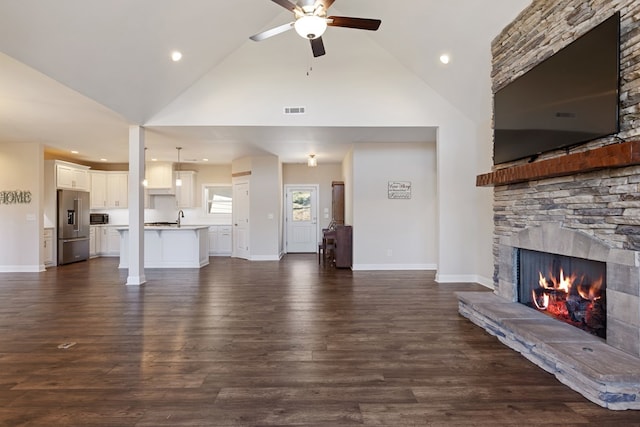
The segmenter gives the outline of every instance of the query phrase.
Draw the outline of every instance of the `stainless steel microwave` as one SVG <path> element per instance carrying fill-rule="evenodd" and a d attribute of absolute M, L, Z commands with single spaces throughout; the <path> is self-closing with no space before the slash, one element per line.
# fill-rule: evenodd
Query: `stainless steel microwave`
<path fill-rule="evenodd" d="M 108 224 L 109 220 L 109 215 L 105 213 L 90 213 L 90 224 L 94 225 L 99 224 Z"/>

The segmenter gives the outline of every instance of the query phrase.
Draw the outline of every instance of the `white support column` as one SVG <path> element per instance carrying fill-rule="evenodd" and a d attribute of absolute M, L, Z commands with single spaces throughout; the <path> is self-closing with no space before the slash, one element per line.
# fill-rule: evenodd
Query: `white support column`
<path fill-rule="evenodd" d="M 129 194 L 129 199 L 128 203 L 129 211 L 128 266 L 128 272 L 127 285 L 140 285 L 146 283 L 146 278 L 144 272 L 144 195 L 143 182 L 145 175 L 145 157 L 144 128 L 140 126 L 130 126 L 129 131 L 129 178 L 128 182 Z"/>

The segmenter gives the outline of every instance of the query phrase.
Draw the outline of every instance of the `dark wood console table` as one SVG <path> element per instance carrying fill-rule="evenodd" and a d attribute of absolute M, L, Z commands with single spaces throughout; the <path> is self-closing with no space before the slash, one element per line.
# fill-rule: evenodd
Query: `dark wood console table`
<path fill-rule="evenodd" d="M 323 230 L 322 249 L 323 256 L 330 256 L 332 261 L 337 268 L 351 268 L 352 264 L 352 226 L 338 225 L 335 228 Z"/>

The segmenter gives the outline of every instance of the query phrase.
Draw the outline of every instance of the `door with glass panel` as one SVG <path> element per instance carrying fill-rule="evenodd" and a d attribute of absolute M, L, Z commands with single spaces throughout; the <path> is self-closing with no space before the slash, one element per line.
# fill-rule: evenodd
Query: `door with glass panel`
<path fill-rule="evenodd" d="M 287 213 L 286 218 L 287 222 L 286 249 L 287 253 L 316 253 L 318 246 L 318 214 L 317 201 L 318 187 L 314 184 L 309 186 L 286 186 L 286 207 Z"/>

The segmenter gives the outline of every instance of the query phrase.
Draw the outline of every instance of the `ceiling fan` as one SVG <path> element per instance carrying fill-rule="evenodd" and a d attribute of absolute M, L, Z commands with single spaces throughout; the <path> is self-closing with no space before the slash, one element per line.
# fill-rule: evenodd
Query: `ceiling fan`
<path fill-rule="evenodd" d="M 255 41 L 260 41 L 284 32 L 294 28 L 299 35 L 310 40 L 313 56 L 318 57 L 325 54 L 325 49 L 322 39 L 322 35 L 328 26 L 333 26 L 376 31 L 379 27 L 382 21 L 378 19 L 372 19 L 336 16 L 327 16 L 327 11 L 335 0 L 298 0 L 295 3 L 289 0 L 271 0 L 275 3 L 293 12 L 295 19 L 294 21 L 262 32 L 254 35 L 249 38 Z"/>

